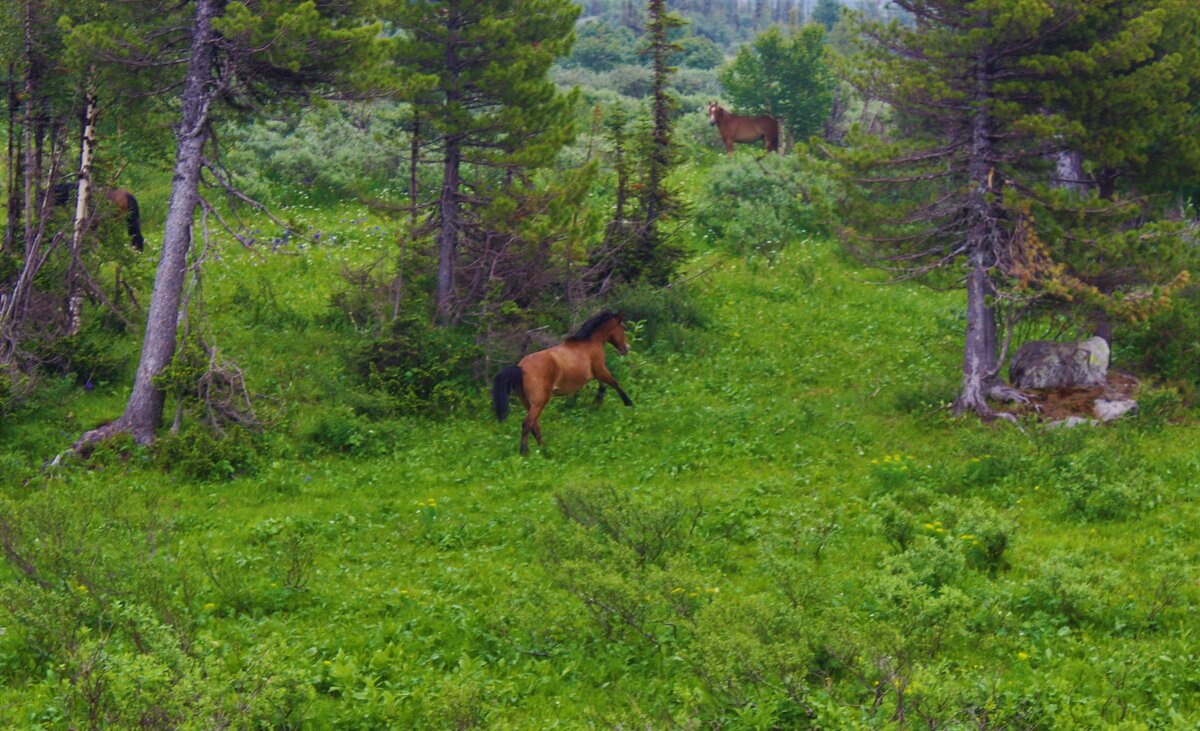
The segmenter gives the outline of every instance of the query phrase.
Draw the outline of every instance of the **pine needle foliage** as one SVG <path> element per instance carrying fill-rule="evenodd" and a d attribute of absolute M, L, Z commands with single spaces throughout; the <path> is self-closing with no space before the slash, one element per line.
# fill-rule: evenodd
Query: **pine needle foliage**
<path fill-rule="evenodd" d="M 1056 185 L 1053 156 L 1090 140 L 1108 140 L 1085 149 L 1103 164 L 1162 141 L 1169 125 L 1139 121 L 1138 105 L 1116 106 L 1102 115 L 1087 112 L 1099 78 L 1138 77 L 1148 100 L 1187 84 L 1191 71 L 1180 68 L 1167 26 L 1177 16 L 1195 14 L 1172 0 L 1139 2 L 1135 9 L 1116 2 L 1001 0 L 962 3 L 956 0 L 903 0 L 897 4 L 916 20 L 912 25 L 857 20 L 858 52 L 843 68 L 849 80 L 871 98 L 884 100 L 893 110 L 893 127 L 882 135 L 851 134 L 848 148 L 833 153 L 844 165 L 850 187 L 841 204 L 848 224 L 843 236 L 849 250 L 898 279 L 918 278 L 940 285 L 962 284 L 964 259 L 968 306 L 963 385 L 956 410 L 992 414 L 987 398 L 1020 398 L 996 379 L 999 368 L 996 305 L 1069 304 L 1105 309 L 1122 317 L 1142 317 L 1188 281 L 1186 249 L 1177 226 L 1157 219 L 1151 203 L 1134 196 L 1107 199 L 1087 190 L 1079 194 Z M 1127 127 L 1143 132 L 1121 137 Z"/>

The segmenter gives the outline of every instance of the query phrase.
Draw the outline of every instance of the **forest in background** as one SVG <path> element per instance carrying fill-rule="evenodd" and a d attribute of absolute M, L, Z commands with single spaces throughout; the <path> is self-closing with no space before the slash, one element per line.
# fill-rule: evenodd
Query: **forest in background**
<path fill-rule="evenodd" d="M 1036 3 L 768 1 L 626 2 L 25 2 L 0 10 L 0 62 L 5 74 L 5 241 L 0 253 L 0 677 L 0 721 L 6 727 L 681 727 L 735 728 L 1187 726 L 1195 722 L 1196 490 L 1195 386 L 1200 383 L 1195 201 L 1200 160 L 1200 12 L 1184 0 Z M 554 403 L 544 420 L 549 450 L 518 459 L 514 423 L 496 424 L 487 410 L 486 383 L 496 371 L 606 308 L 625 312 L 634 355 L 609 363 L 638 406 Z M 1139 415 L 1102 429 L 1048 430 L 1008 400 L 1005 355 L 1033 338 L 1074 339 L 1098 331 L 1112 340 L 1113 368 L 1140 378 Z M 764 155 L 761 141 L 726 155 L 705 110 L 709 102 L 782 120 L 784 154 Z M 119 187 L 135 194 L 145 250 L 133 248 L 128 216 L 107 194 Z"/>

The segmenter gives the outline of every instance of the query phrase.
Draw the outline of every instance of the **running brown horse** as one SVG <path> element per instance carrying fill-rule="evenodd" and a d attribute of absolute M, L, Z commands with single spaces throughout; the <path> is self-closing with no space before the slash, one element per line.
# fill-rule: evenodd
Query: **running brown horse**
<path fill-rule="evenodd" d="M 130 244 L 140 252 L 144 249 L 145 241 L 140 228 L 140 214 L 137 200 L 131 192 L 122 188 L 112 188 L 98 191 L 114 205 L 117 211 L 125 216 L 127 231 L 130 238 Z M 68 204 L 72 194 L 77 190 L 77 185 L 65 182 L 53 185 L 54 205 L 60 206 Z"/>
<path fill-rule="evenodd" d="M 728 154 L 733 152 L 735 142 L 757 142 L 760 138 L 764 140 L 767 152 L 777 151 L 779 147 L 779 123 L 772 117 L 767 115 L 753 116 L 741 116 L 733 114 L 715 102 L 711 102 L 708 106 L 709 123 L 717 127 Z"/>
<path fill-rule="evenodd" d="M 559 345 L 527 355 L 515 366 L 510 366 L 500 371 L 495 378 L 492 393 L 496 416 L 501 422 L 508 416 L 510 393 L 515 391 L 528 413 L 522 425 L 520 453 L 524 455 L 528 450 L 528 437 L 531 431 L 541 447 L 545 447 L 538 418 L 552 396 L 574 394 L 593 379 L 601 383 L 595 404 L 600 404 L 603 400 L 607 386 L 613 386 L 626 406 L 632 406 L 632 402 L 605 366 L 605 343 L 611 343 L 621 355 L 626 355 L 629 349 L 625 334 L 622 314 L 606 311 L 595 315 Z"/>

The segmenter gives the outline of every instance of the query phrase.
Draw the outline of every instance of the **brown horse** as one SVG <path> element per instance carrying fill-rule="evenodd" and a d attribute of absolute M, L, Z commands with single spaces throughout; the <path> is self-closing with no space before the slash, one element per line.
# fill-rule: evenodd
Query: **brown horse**
<path fill-rule="evenodd" d="M 709 123 L 717 127 L 728 154 L 733 152 L 735 142 L 757 142 L 760 138 L 764 140 L 767 152 L 777 151 L 779 146 L 779 123 L 772 117 L 767 115 L 753 116 L 741 116 L 733 114 L 715 102 L 711 102 L 708 107 Z"/>
<path fill-rule="evenodd" d="M 604 345 L 610 342 L 622 356 L 629 351 L 621 314 L 605 311 L 591 318 L 575 333 L 567 337 L 562 344 L 527 355 L 515 366 L 510 366 L 500 371 L 495 378 L 492 392 L 494 409 L 498 419 L 502 421 L 508 416 L 510 392 L 515 391 L 527 410 L 522 426 L 520 453 L 524 455 L 528 450 L 528 435 L 532 432 L 540 446 L 545 447 L 538 418 L 552 396 L 574 394 L 594 378 L 601 383 L 595 404 L 602 403 L 607 386 L 613 386 L 626 406 L 632 406 L 632 402 L 606 367 Z"/>
<path fill-rule="evenodd" d="M 102 189 L 98 191 L 115 206 L 118 212 L 124 215 L 126 220 L 127 232 L 130 238 L 130 244 L 140 252 L 144 249 L 145 241 L 140 228 L 140 213 L 137 200 L 131 192 L 123 188 Z M 76 184 L 64 183 L 55 184 L 52 189 L 55 205 L 59 206 L 66 205 L 77 188 Z"/>

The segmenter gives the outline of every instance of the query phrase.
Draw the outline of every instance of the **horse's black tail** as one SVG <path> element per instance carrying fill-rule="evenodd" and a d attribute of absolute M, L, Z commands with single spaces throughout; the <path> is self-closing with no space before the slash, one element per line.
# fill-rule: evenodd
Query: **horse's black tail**
<path fill-rule="evenodd" d="M 136 199 L 132 193 L 126 192 L 128 204 L 127 221 L 127 228 L 132 246 L 140 252 L 144 249 L 145 241 L 140 228 L 140 218 L 139 207 Z"/>
<path fill-rule="evenodd" d="M 766 147 L 768 152 L 776 152 L 779 150 L 781 125 L 776 121 L 767 132 L 766 139 Z"/>
<path fill-rule="evenodd" d="M 509 415 L 509 394 L 516 388 L 520 386 L 523 380 L 523 372 L 520 367 L 514 365 L 503 369 L 495 376 L 492 392 L 494 410 L 499 421 L 503 421 Z"/>

